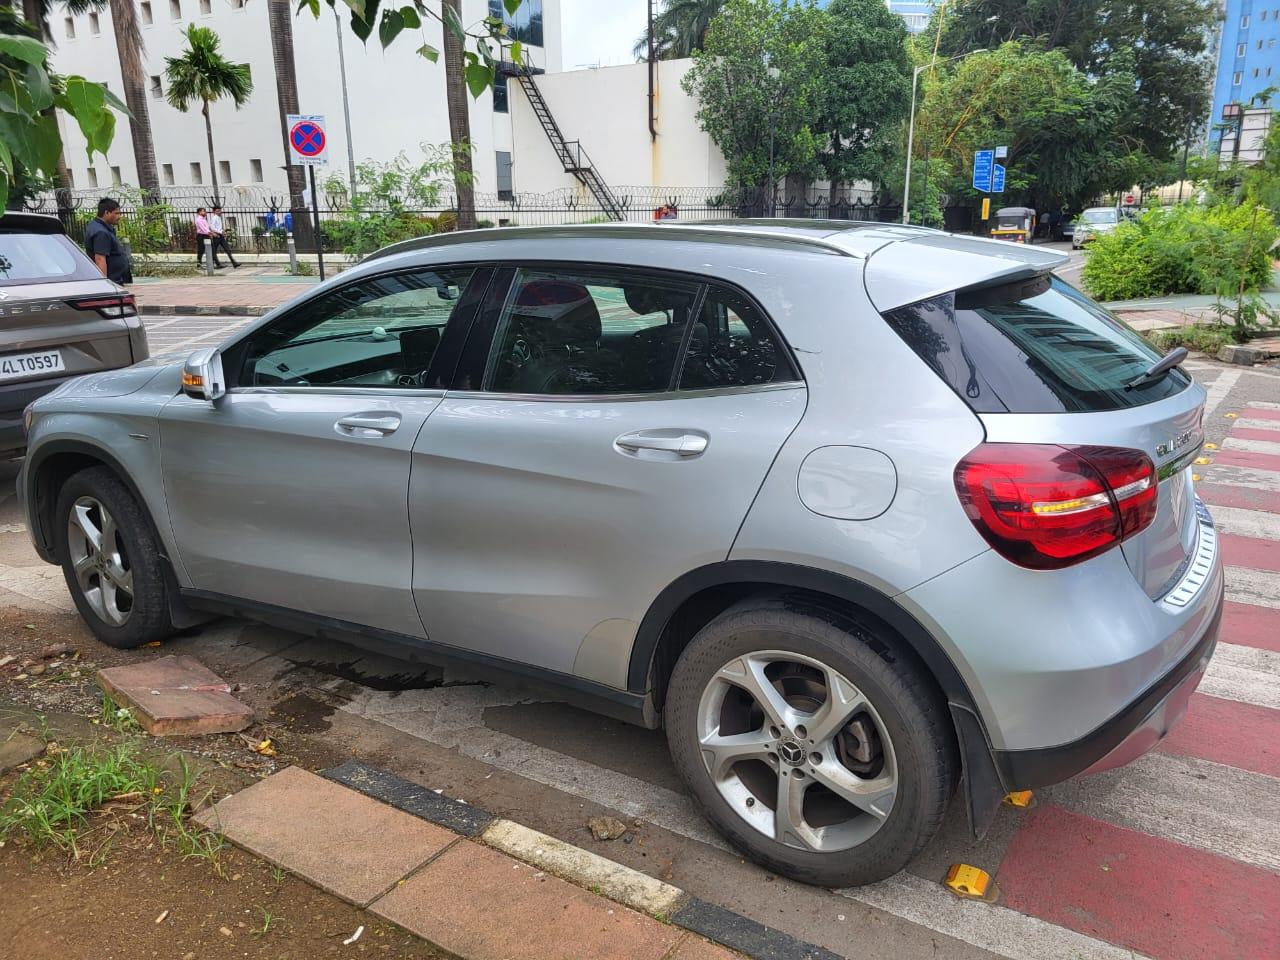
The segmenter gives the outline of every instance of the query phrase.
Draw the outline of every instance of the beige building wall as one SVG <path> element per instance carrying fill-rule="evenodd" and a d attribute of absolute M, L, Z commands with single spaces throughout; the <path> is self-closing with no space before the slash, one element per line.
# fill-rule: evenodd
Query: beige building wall
<path fill-rule="evenodd" d="M 613 188 L 646 187 L 717 189 L 724 185 L 726 172 L 723 154 L 696 122 L 696 100 L 681 89 L 680 81 L 692 67 L 691 59 L 659 62 L 655 79 L 656 140 L 651 138 L 648 126 L 648 65 L 642 63 L 537 75 L 536 82 L 567 141 L 579 140 L 602 178 Z M 523 91 L 514 80 L 511 84 L 511 123 L 513 142 L 513 184 L 516 194 L 543 193 L 560 187 L 581 188 L 573 175 L 565 172 Z"/>

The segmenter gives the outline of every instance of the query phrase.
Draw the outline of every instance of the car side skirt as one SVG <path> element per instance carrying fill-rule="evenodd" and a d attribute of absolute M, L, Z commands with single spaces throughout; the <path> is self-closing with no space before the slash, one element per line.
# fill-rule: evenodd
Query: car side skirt
<path fill-rule="evenodd" d="M 456 666 L 479 676 L 546 693 L 554 698 L 615 719 L 654 729 L 659 723 L 647 696 L 620 690 L 589 680 L 527 664 L 420 638 L 268 604 L 195 589 L 182 589 L 183 604 L 194 609 L 256 621 L 311 636 L 344 642 L 413 663 Z"/>

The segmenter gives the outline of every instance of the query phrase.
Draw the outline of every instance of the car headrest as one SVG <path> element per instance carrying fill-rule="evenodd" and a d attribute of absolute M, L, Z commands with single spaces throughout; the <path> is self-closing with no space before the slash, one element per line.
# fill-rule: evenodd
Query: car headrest
<path fill-rule="evenodd" d="M 624 287 L 624 294 L 627 305 L 637 315 L 646 315 L 659 312 L 691 307 L 693 298 L 691 294 L 681 290 L 665 290 L 646 284 Z"/>
<path fill-rule="evenodd" d="M 530 335 L 546 343 L 584 345 L 598 343 L 602 333 L 602 322 L 598 307 L 586 287 L 580 284 L 554 280 L 536 280 L 524 284 L 517 296 L 513 312 L 524 318 Z"/>

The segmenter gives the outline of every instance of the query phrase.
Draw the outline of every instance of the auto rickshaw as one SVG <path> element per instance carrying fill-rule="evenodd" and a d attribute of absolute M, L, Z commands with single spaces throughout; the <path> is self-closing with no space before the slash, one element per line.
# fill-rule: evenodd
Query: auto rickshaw
<path fill-rule="evenodd" d="M 1033 242 L 1037 219 L 1037 215 L 1035 209 L 1024 207 L 1000 208 L 995 214 L 993 226 L 990 234 L 992 238 L 1028 244 Z"/>

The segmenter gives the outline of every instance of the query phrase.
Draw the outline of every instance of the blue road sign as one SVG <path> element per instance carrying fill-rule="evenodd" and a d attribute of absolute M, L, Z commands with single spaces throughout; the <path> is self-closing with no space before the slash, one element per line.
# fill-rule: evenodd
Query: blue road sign
<path fill-rule="evenodd" d="M 1003 165 L 995 164 L 993 170 L 991 192 L 996 193 L 1004 193 L 1006 169 Z"/>
<path fill-rule="evenodd" d="M 994 150 L 980 150 L 975 152 L 972 184 L 974 189 L 989 193 L 992 188 L 992 183 L 994 160 Z"/>

